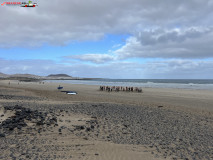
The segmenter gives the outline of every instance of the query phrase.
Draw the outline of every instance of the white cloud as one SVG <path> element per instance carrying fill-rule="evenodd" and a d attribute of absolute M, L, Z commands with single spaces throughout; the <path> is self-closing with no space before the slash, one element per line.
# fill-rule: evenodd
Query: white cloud
<path fill-rule="evenodd" d="M 121 46 L 123 45 L 121 44 L 116 44 L 112 46 L 113 50 L 115 48 L 117 48 Z"/>
<path fill-rule="evenodd" d="M 194 28 L 180 29 L 172 29 L 168 30 L 164 29 L 158 29 L 140 32 L 126 40 L 126 44 L 119 49 L 115 51 L 115 52 L 120 59 L 133 58 L 133 57 L 150 58 L 204 58 L 213 57 L 213 27 L 192 27 Z"/>
<path fill-rule="evenodd" d="M 107 54 L 85 54 L 81 55 L 76 55 L 64 57 L 64 58 L 77 59 L 75 60 L 87 61 L 99 64 L 104 63 L 106 62 L 115 60 L 115 57 L 111 55 Z"/>

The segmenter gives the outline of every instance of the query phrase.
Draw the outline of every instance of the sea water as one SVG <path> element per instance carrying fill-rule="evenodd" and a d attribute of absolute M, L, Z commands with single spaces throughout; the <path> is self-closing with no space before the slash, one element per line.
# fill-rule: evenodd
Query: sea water
<path fill-rule="evenodd" d="M 77 84 L 94 85 L 115 86 L 141 87 L 144 88 L 170 88 L 189 89 L 196 89 L 213 90 L 213 79 L 94 79 L 92 80 L 47 80 L 47 82 L 53 82 L 64 83 Z"/>

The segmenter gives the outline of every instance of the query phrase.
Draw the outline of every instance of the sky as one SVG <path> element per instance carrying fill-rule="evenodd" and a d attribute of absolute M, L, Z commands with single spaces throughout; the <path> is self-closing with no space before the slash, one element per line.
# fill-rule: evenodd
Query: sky
<path fill-rule="evenodd" d="M 44 76 L 51 74 L 57 74 L 62 73 L 77 77 L 128 79 L 213 79 L 213 0 L 207 0 L 114 0 L 112 1 L 106 0 L 31 0 L 39 6 L 27 8 L 18 6 L 0 5 L 0 72 L 7 74 L 26 73 Z M 0 0 L 1 4 L 4 2 L 28 2 L 26 1 Z"/>

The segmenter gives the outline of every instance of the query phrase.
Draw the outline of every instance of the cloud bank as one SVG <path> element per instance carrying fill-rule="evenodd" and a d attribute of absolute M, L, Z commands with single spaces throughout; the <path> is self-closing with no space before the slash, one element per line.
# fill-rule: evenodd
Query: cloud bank
<path fill-rule="evenodd" d="M 106 78 L 156 78 L 154 79 L 169 78 L 196 78 L 203 78 L 212 79 L 213 77 L 211 73 L 213 69 L 213 60 L 205 61 L 199 61 L 181 60 L 173 59 L 175 60 L 157 61 L 153 61 L 153 60 L 142 63 L 124 62 L 113 62 L 103 65 L 93 65 L 87 64 L 77 63 L 66 65 L 62 63 L 57 63 L 53 61 L 45 60 L 8 60 L 0 59 L 1 69 L 0 67 L 0 72 L 11 74 L 20 73 L 29 73 L 34 74 L 41 75 L 45 76 L 51 73 L 55 74 L 60 73 L 65 73 L 71 75 L 75 77 L 88 77 L 95 78 L 99 77 Z"/>
<path fill-rule="evenodd" d="M 38 1 L 39 6 L 31 9 L 27 8 L 1 6 L 0 13 L 2 15 L 0 27 L 1 28 L 0 37 L 0 47 L 12 47 L 17 46 L 21 47 L 32 46 L 40 46 L 46 43 L 53 45 L 65 45 L 72 41 L 98 40 L 106 34 L 134 34 L 135 32 L 144 33 L 145 30 L 154 29 L 159 27 L 170 29 L 178 27 L 189 27 L 198 26 L 207 27 L 212 25 L 213 14 L 212 11 L 213 4 L 211 0 L 205 0 L 199 1 L 195 0 L 181 1 L 176 1 L 166 0 L 162 1 L 150 0 L 116 0 L 112 1 L 102 0 L 60 0 L 62 1 L 54 0 L 46 0 L 44 1 Z M 143 44 L 150 43 L 143 40 Z M 149 33 L 153 35 L 157 33 Z M 145 35 L 148 37 L 151 35 Z M 2 4 L 3 0 L 0 1 Z"/>

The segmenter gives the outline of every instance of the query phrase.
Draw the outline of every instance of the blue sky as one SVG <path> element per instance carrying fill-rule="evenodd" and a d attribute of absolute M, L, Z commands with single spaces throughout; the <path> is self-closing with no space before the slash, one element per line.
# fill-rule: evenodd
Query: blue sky
<path fill-rule="evenodd" d="M 64 56 L 71 55 L 81 55 L 90 53 L 94 53 L 98 54 L 111 52 L 111 51 L 115 50 L 121 46 L 125 44 L 125 39 L 129 37 L 129 35 L 109 35 L 111 34 L 105 36 L 99 40 L 87 41 L 75 41 L 63 46 L 57 46 L 46 44 L 43 45 L 38 47 L 24 46 L 20 47 L 4 48 L 0 48 L 1 58 L 3 58 L 9 60 L 13 60 L 32 59 L 40 59 L 47 60 L 49 59 L 57 61 Z"/>
<path fill-rule="evenodd" d="M 149 0 L 116 0 L 112 2 L 104 0 L 60 0 L 62 1 L 53 0 L 39 1 L 37 0 L 38 6 L 34 8 L 24 8 L 17 6 L 0 6 L 1 21 L 0 26 L 0 72 L 8 74 L 25 73 L 44 75 L 62 73 L 77 77 L 125 78 L 213 78 L 213 74 L 208 74 L 213 71 L 213 12 L 212 10 L 213 4 L 212 0 L 194 1 L 196 0 L 181 1 L 161 0 L 163 1 Z M 5 0 L 0 0 L 2 4 Z M 67 4 L 62 6 L 62 3 Z"/>

